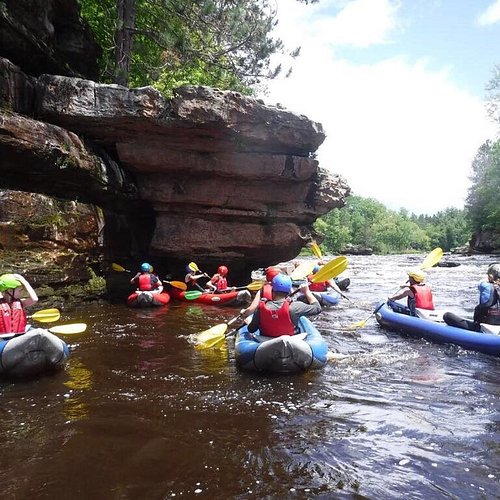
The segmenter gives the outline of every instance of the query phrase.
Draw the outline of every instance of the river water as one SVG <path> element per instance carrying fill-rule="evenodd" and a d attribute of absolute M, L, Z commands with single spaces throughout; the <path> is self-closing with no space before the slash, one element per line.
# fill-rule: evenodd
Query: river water
<path fill-rule="evenodd" d="M 314 320 L 333 350 L 344 355 L 321 370 L 293 376 L 265 376 L 241 372 L 235 367 L 231 339 L 226 351 L 197 351 L 188 343 L 188 337 L 237 315 L 237 309 L 174 303 L 159 309 L 137 310 L 113 304 L 87 306 L 63 312 L 62 323 L 87 322 L 88 332 L 70 338 L 73 353 L 65 369 L 33 381 L 0 382 L 0 404 L 2 419 L 0 471 L 1 499 L 119 499 L 234 498 L 238 499 L 325 498 L 418 499 L 422 498 L 491 499 L 500 497 L 500 358 L 409 338 L 381 329 L 372 317 L 363 328 L 352 332 L 345 328 L 369 316 L 377 300 L 391 295 L 406 278 L 404 268 L 421 263 L 425 255 L 349 257 L 349 266 L 344 275 L 352 278 L 348 298 Z M 486 256 L 449 256 L 458 267 L 436 267 L 428 272 L 428 282 L 433 285 L 436 307 L 471 314 L 478 295 L 475 287 L 494 258 Z"/>

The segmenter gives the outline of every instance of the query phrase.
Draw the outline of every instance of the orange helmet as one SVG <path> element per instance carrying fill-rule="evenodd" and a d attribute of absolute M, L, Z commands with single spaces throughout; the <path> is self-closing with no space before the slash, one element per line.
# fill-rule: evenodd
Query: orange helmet
<path fill-rule="evenodd" d="M 275 267 L 269 267 L 265 269 L 266 276 L 266 280 L 269 282 L 271 282 L 275 276 L 277 276 L 281 271 L 279 268 Z"/>
<path fill-rule="evenodd" d="M 226 266 L 222 265 L 220 267 L 219 265 L 217 272 L 223 277 L 225 277 L 228 273 L 228 268 Z"/>

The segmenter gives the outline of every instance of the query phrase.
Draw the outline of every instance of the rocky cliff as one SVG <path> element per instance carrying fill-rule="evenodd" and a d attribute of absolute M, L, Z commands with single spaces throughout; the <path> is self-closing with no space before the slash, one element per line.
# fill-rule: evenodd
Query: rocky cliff
<path fill-rule="evenodd" d="M 151 87 L 132 89 L 94 82 L 96 47 L 77 15 L 77 5 L 71 0 L 36 0 L 39 27 L 22 2 L 7 2 L 7 10 L 0 15 L 0 29 L 8 25 L 9 36 L 2 35 L 0 49 L 0 66 L 0 188 L 5 191 L 0 200 L 10 199 L 10 217 L 0 217 L 4 229 L 16 216 L 12 211 L 13 190 L 38 195 L 19 194 L 19 205 L 30 206 L 29 216 L 43 220 L 44 206 L 59 207 L 58 212 L 50 208 L 45 238 L 54 253 L 45 263 L 52 267 L 58 252 L 72 251 L 71 266 L 79 266 L 83 272 L 65 269 L 64 281 L 81 280 L 90 267 L 97 271 L 115 260 L 129 266 L 148 258 L 161 273 L 181 274 L 186 262 L 193 261 L 210 273 L 221 262 L 231 267 L 233 277 L 244 279 L 251 269 L 293 258 L 310 239 L 315 218 L 342 204 L 350 189 L 342 178 L 320 168 L 313 155 L 326 136 L 320 124 L 292 112 L 237 93 L 202 87 L 179 88 L 172 99 L 166 99 Z M 66 238 L 54 238 L 51 217 L 58 213 L 68 234 Z M 3 237 L 2 262 L 14 265 L 14 259 L 5 255 L 13 246 Z M 60 49 L 59 29 L 67 36 L 73 30 L 75 39 L 65 43 L 66 53 Z M 74 203 L 69 207 L 55 201 L 40 202 L 40 195 Z M 75 57 L 68 57 L 69 46 L 75 55 L 79 46 L 84 54 L 74 66 Z M 86 219 L 85 231 L 75 223 L 75 212 Z M 86 244 L 82 246 L 69 244 L 83 236 Z M 29 261 L 16 270 L 29 273 Z M 18 223 L 16 241 L 23 238 Z"/>

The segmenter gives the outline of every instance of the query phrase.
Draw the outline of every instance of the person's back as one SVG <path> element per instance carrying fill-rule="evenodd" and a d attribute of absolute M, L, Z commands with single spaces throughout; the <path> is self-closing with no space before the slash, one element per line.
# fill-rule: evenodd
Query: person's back
<path fill-rule="evenodd" d="M 140 267 L 140 271 L 130 280 L 132 284 L 134 284 L 139 291 L 161 292 L 163 288 L 162 283 L 156 275 L 151 272 L 152 266 L 148 263 L 144 262 Z"/>
<path fill-rule="evenodd" d="M 297 301 L 290 303 L 288 296 L 292 289 L 292 281 L 288 276 L 282 275 L 278 275 L 273 278 L 271 285 L 272 287 L 272 300 L 262 299 L 257 308 L 248 327 L 248 331 L 252 333 L 259 330 L 261 335 L 268 336 L 295 335 L 298 322 L 300 317 L 318 314 L 321 312 L 321 306 L 306 284 L 301 285 L 300 290 L 306 296 L 308 303 L 303 303 Z"/>

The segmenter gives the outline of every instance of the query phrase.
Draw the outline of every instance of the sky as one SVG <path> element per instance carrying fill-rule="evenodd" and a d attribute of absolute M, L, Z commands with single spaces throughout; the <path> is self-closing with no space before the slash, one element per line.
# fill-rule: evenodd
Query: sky
<path fill-rule="evenodd" d="M 291 49 L 301 45 L 300 56 L 294 60 L 281 56 L 282 67 L 294 67 L 288 79 L 283 76 L 269 82 L 267 94 L 260 96 L 269 104 L 277 103 L 322 124 L 327 137 L 316 153 L 321 166 L 345 178 L 353 194 L 376 199 L 392 210 L 404 208 L 413 213 L 431 215 L 450 207 L 463 208 L 470 182 L 471 165 L 478 148 L 488 139 L 497 138 L 498 128 L 487 116 L 485 106 L 486 86 L 494 75 L 495 66 L 500 65 L 500 0 L 321 0 L 315 4 L 305 5 L 294 0 L 276 0 L 279 22 L 274 32 Z"/>

